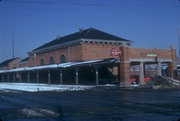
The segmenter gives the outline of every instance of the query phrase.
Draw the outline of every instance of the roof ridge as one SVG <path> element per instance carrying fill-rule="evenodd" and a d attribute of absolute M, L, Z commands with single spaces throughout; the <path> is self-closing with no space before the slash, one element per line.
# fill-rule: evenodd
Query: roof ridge
<path fill-rule="evenodd" d="M 81 38 L 88 39 L 106 40 L 122 41 L 129 41 L 131 40 L 124 39 L 115 35 L 99 30 L 95 28 L 90 27 L 84 30 L 83 29 L 80 31 L 74 32 L 74 33 L 63 36 L 61 38 L 57 38 L 53 40 L 38 47 L 33 50 L 34 51 L 44 48 L 50 47 L 55 45 L 69 42 L 74 41 L 75 41 Z"/>
<path fill-rule="evenodd" d="M 120 39 L 127 40 L 125 39 L 120 37 L 106 32 L 99 30 L 94 28 L 94 30 L 101 32 L 105 34 L 106 34 L 116 37 Z"/>

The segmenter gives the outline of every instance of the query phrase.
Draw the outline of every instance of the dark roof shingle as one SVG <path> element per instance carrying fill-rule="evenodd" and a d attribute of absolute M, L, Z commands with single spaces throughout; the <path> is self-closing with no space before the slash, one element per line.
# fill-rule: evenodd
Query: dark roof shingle
<path fill-rule="evenodd" d="M 24 62 L 29 60 L 29 57 L 27 57 L 23 59 L 19 62 Z"/>
<path fill-rule="evenodd" d="M 130 41 L 110 34 L 99 30 L 93 28 L 89 28 L 89 29 L 84 30 L 68 35 L 62 37 L 51 41 L 33 50 L 36 50 L 41 49 L 55 45 L 64 43 L 76 40 L 81 38 L 86 39 L 92 39 L 107 40 L 122 41 Z"/>
<path fill-rule="evenodd" d="M 1 63 L 0 62 L 0 67 L 2 67 L 9 66 L 7 65 L 13 61 L 19 57 L 17 57 L 15 58 L 6 60 Z"/>

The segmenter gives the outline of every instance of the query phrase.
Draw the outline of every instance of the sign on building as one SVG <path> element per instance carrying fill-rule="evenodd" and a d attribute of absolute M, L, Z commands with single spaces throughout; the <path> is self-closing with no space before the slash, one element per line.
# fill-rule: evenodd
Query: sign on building
<path fill-rule="evenodd" d="M 113 48 L 111 51 L 110 55 L 117 59 L 119 59 L 122 53 L 123 52 L 118 49 Z"/>

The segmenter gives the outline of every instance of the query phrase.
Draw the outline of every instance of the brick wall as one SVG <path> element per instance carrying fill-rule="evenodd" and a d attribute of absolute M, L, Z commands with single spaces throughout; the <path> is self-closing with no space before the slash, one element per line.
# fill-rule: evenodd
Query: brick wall
<path fill-rule="evenodd" d="M 172 48 L 168 49 L 157 49 L 141 48 L 129 48 L 129 57 L 132 58 L 152 58 L 152 56 L 147 56 L 149 55 L 153 55 L 151 54 L 156 55 L 157 55 L 158 58 L 168 58 L 174 60 L 176 60 L 176 53 L 175 49 Z"/>
<path fill-rule="evenodd" d="M 29 60 L 28 60 L 30 68 L 32 66 L 35 66 L 34 56 L 29 56 Z"/>
<path fill-rule="evenodd" d="M 9 66 L 0 67 L 0 70 L 7 70 L 17 68 L 19 68 L 19 62 L 23 59 L 20 58 L 18 58 L 14 60 L 7 65 Z"/>
<path fill-rule="evenodd" d="M 49 52 L 35 55 L 31 56 L 29 56 L 29 66 L 36 66 L 34 65 L 39 66 L 40 64 L 40 60 L 43 59 L 44 61 L 44 65 L 46 65 L 50 64 L 49 60 L 51 56 L 52 57 L 54 58 L 54 62 L 55 64 L 59 64 L 60 63 L 60 59 L 61 55 L 64 55 L 66 59 L 67 62 L 80 61 L 82 61 L 82 45 L 78 45 L 80 46 L 75 46 L 59 50 Z"/>
<path fill-rule="evenodd" d="M 45 53 L 37 55 L 36 60 L 36 64 L 39 65 L 40 65 L 40 59 L 43 59 L 44 61 L 44 65 L 48 65 L 49 64 L 49 60 L 51 56 L 52 57 L 54 58 L 54 62 L 57 64 L 61 63 L 60 62 L 60 56 L 63 55 L 67 58 L 67 49 L 62 49 L 62 50 L 47 52 L 49 53 Z"/>
<path fill-rule="evenodd" d="M 5 67 L 0 67 L 0 70 L 7 70 L 8 68 L 8 66 L 3 66 Z"/>
<path fill-rule="evenodd" d="M 110 54 L 110 53 L 112 49 L 112 48 L 119 49 L 120 46 L 119 45 L 103 44 L 83 44 L 82 47 L 82 59 L 83 61 L 92 60 L 100 59 L 113 58 Z"/>
<path fill-rule="evenodd" d="M 9 64 L 8 69 L 19 68 L 19 62 L 23 59 L 20 58 L 18 58 L 14 60 L 10 63 Z"/>
<path fill-rule="evenodd" d="M 24 64 L 19 64 L 20 69 L 22 67 L 28 67 L 29 65 L 29 63 L 22 63 Z"/>
<path fill-rule="evenodd" d="M 44 64 L 47 65 L 49 64 L 49 58 L 52 57 L 53 57 L 56 64 L 59 64 L 60 62 L 60 56 L 63 55 L 66 57 L 66 61 L 69 62 L 84 61 L 100 59 L 113 58 L 110 54 L 112 48 L 119 49 L 123 51 L 123 53 L 121 57 L 121 61 L 128 61 L 130 57 L 131 58 L 153 58 L 150 56 L 146 56 L 149 54 L 153 54 L 160 58 L 167 58 L 171 59 L 176 60 L 176 53 L 175 49 L 172 48 L 168 49 L 157 49 L 139 48 L 135 48 L 123 47 L 119 45 L 105 44 L 96 44 L 88 43 L 90 44 L 85 43 L 85 44 L 80 45 L 67 48 L 59 50 L 49 52 L 36 55 L 36 60 L 34 56 L 30 56 L 29 59 L 29 66 L 41 65 L 40 64 L 40 59 L 42 59 L 44 60 Z"/>
<path fill-rule="evenodd" d="M 48 65 L 49 63 L 49 58 L 52 57 L 53 57 L 56 64 L 59 64 L 60 62 L 60 56 L 63 55 L 66 57 L 66 61 L 69 62 L 76 62 L 81 61 L 94 60 L 99 59 L 112 58 L 112 56 L 110 54 L 112 48 L 114 48 L 118 49 L 120 47 L 116 45 L 98 44 L 83 44 L 81 45 L 75 46 L 60 50 L 52 51 L 47 53 L 37 54 L 35 58 L 35 56 L 30 56 L 29 59 L 29 66 L 41 65 L 40 64 L 40 59 L 43 59 L 44 61 L 44 65 Z"/>
<path fill-rule="evenodd" d="M 78 61 L 82 61 L 82 51 L 83 53 L 82 49 L 83 45 L 80 45 L 76 46 L 70 47 L 68 51 L 70 59 L 69 57 L 69 61 L 74 62 Z"/>

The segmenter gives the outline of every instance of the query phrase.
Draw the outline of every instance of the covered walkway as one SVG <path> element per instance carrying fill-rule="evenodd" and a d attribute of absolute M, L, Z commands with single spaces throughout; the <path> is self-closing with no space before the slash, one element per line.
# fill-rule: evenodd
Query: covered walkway
<path fill-rule="evenodd" d="M 114 77 L 112 73 L 113 72 L 108 69 L 118 65 L 119 65 L 119 60 L 110 58 L 111 59 L 96 60 L 80 62 L 71 62 L 59 64 L 45 65 L 41 66 L 29 67 L 19 68 L 8 70 L 0 70 L 0 82 L 10 82 L 37 83 L 56 84 L 77 84 L 75 85 L 82 84 L 95 84 L 97 85 L 107 83 L 105 82 L 109 79 L 111 81 L 116 81 L 118 82 L 115 76 Z"/>

